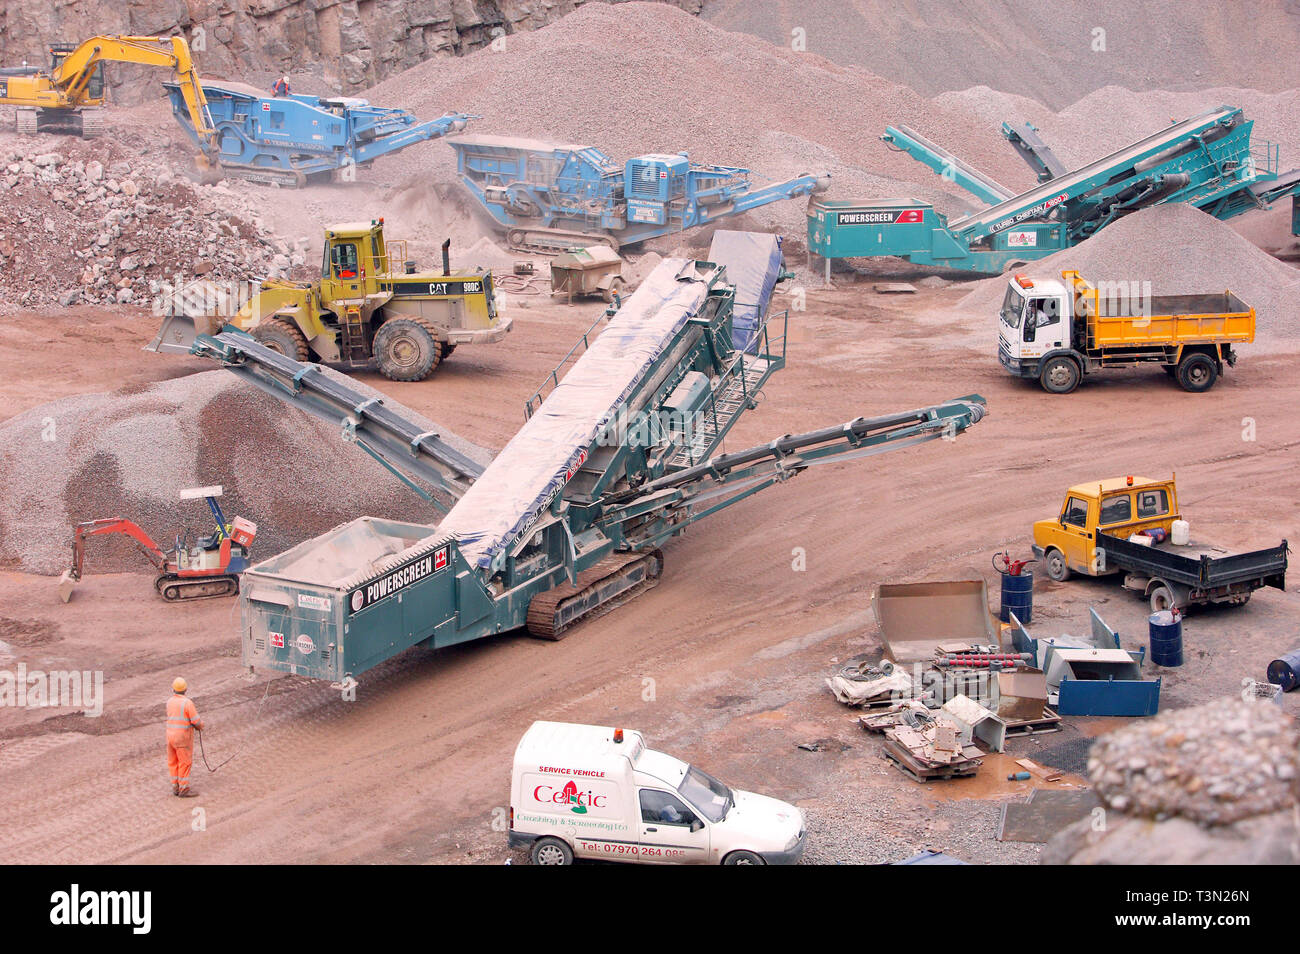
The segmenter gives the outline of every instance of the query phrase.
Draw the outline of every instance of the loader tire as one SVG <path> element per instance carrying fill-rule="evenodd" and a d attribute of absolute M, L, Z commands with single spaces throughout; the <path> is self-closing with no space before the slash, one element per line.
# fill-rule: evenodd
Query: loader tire
<path fill-rule="evenodd" d="M 285 319 L 277 318 L 260 322 L 252 331 L 252 337 L 264 346 L 271 350 L 301 362 L 307 361 L 309 357 L 309 350 L 306 338 L 296 325 Z"/>
<path fill-rule="evenodd" d="M 443 347 L 432 324 L 421 318 L 404 316 L 390 319 L 382 324 L 374 336 L 373 351 L 381 373 L 387 378 L 394 381 L 411 382 L 423 380 L 436 368 L 443 356 Z"/>
<path fill-rule="evenodd" d="M 1183 390 L 1194 393 L 1204 392 L 1212 388 L 1218 376 L 1218 367 L 1212 356 L 1198 352 L 1186 356 L 1177 366 L 1176 380 Z"/>

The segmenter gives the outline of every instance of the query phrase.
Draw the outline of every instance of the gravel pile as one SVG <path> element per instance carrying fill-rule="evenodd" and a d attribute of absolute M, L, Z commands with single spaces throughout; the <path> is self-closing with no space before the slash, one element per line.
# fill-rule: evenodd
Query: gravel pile
<path fill-rule="evenodd" d="M 833 174 L 832 192 L 845 195 L 880 192 L 940 199 L 961 194 L 905 156 L 891 151 L 878 138 L 889 123 L 905 122 L 924 129 L 933 139 L 969 145 L 965 158 L 989 170 L 1017 172 L 1024 166 L 994 132 L 977 119 L 936 105 L 910 89 L 865 71 L 712 27 L 677 9 L 659 4 L 589 4 L 544 29 L 508 38 L 504 50 L 483 49 L 456 61 L 428 61 L 366 91 L 371 102 L 401 104 L 421 115 L 434 115 L 455 104 L 485 117 L 472 123 L 471 132 L 594 145 L 620 162 L 642 153 L 688 151 L 695 161 L 752 168 L 755 186 L 825 169 Z M 428 143 L 378 161 L 368 178 L 421 183 L 456 181 L 454 152 L 444 143 Z M 770 204 L 745 216 L 755 228 L 777 228 L 800 241 L 806 224 L 803 199 Z"/>
<path fill-rule="evenodd" d="M 226 185 L 197 186 L 175 172 L 168 163 L 140 157 L 127 158 L 104 139 L 90 142 L 47 136 L 36 138 L 8 138 L 0 148 L 0 302 L 17 309 L 51 305 L 126 303 L 147 304 L 168 285 L 201 277 L 211 281 L 284 273 L 306 262 L 302 248 L 292 248 L 262 230 L 249 204 Z"/>
<path fill-rule="evenodd" d="M 1093 284 L 1106 281 L 1149 283 L 1152 296 L 1183 294 L 1220 293 L 1228 289 L 1257 311 L 1257 341 L 1300 339 L 1296 302 L 1300 300 L 1300 271 L 1276 259 L 1241 237 L 1228 225 L 1184 203 L 1146 209 L 1115 222 L 1084 243 L 1032 263 L 1020 270 L 1031 276 L 1059 277 L 1062 270 L 1076 269 Z M 1005 295 L 1006 277 L 981 280 L 958 304 L 964 312 L 995 315 Z"/>
<path fill-rule="evenodd" d="M 182 525 L 207 533 L 211 522 L 204 501 L 179 501 L 180 489 L 223 484 L 222 506 L 228 519 L 241 515 L 259 525 L 253 556 L 261 560 L 362 514 L 434 524 L 440 514 L 362 452 L 340 441 L 338 428 L 294 410 L 223 371 L 212 370 L 137 389 L 69 397 L 33 409 L 0 424 L 0 567 L 55 574 L 66 568 L 73 523 L 117 515 L 137 522 L 166 549 Z M 87 572 L 138 570 L 148 566 L 125 538 L 96 540 L 88 550 Z M 467 443 L 445 438 L 484 463 L 491 455 Z M 445 430 L 385 398 L 386 402 L 445 436 Z"/>
<path fill-rule="evenodd" d="M 1205 825 L 1221 825 L 1281 809 L 1295 803 L 1300 737 L 1294 721 L 1275 706 L 1267 703 L 1230 700 L 1160 714 L 1152 720 L 1127 726 L 1098 741 L 1089 760 L 1088 775 L 1103 803 L 1116 810 L 1134 816 L 1162 818 L 1177 816 Z"/>
<path fill-rule="evenodd" d="M 1264 0 L 1251 6 L 1249 16 L 1231 16 L 1224 3 L 1190 6 L 1180 0 L 1090 0 L 1086 3 L 1045 3 L 1035 0 L 914 0 L 904 6 L 884 0 L 803 0 L 798 4 L 773 0 L 709 0 L 701 16 L 722 28 L 749 33 L 782 46 L 790 46 L 795 29 L 800 29 L 809 52 L 893 78 L 927 94 L 985 84 L 1037 99 L 1059 108 L 1102 86 L 1121 85 L 1135 90 L 1199 88 L 1215 84 L 1242 84 L 1277 90 L 1300 86 L 1300 36 L 1295 27 L 1296 7 L 1290 0 Z"/>

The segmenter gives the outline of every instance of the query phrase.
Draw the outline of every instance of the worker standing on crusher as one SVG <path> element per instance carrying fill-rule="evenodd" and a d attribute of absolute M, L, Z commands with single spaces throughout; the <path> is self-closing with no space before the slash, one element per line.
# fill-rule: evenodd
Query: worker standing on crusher
<path fill-rule="evenodd" d="M 272 91 L 273 96 L 278 97 L 285 97 L 289 96 L 291 92 L 288 75 L 283 76 L 273 84 Z"/>
<path fill-rule="evenodd" d="M 173 695 L 167 702 L 166 734 L 167 750 L 167 759 L 174 795 L 181 797 L 194 797 L 197 793 L 189 789 L 189 778 L 192 764 L 193 748 L 193 734 L 195 729 L 202 730 L 203 726 L 193 701 L 186 697 L 187 685 L 185 678 L 177 677 L 172 683 Z"/>

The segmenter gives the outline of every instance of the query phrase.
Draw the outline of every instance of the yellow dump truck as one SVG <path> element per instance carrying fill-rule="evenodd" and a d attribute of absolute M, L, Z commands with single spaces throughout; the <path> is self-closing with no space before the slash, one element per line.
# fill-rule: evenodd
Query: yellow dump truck
<path fill-rule="evenodd" d="M 1208 604 L 1245 604 L 1255 589 L 1266 586 L 1284 589 L 1287 564 L 1287 541 L 1277 547 L 1238 554 L 1189 539 L 1190 527 L 1182 520 L 1174 477 L 1162 480 L 1132 476 L 1081 483 L 1068 489 L 1058 517 L 1037 521 L 1033 526 L 1033 550 L 1051 580 L 1062 582 L 1075 573 L 1091 576 L 1124 573 L 1123 585 L 1149 599 L 1152 611 Z"/>
<path fill-rule="evenodd" d="M 1063 394 L 1073 391 L 1086 374 L 1109 368 L 1149 365 L 1162 367 L 1185 391 L 1209 391 L 1226 365 L 1234 365 L 1237 357 L 1232 345 L 1254 341 L 1256 312 L 1230 292 L 1197 295 L 1149 296 L 1141 283 L 1107 282 L 1094 287 L 1074 270 L 1062 271 L 1062 280 L 1034 279 L 1018 273 L 1009 281 L 1000 314 L 999 359 L 1007 372 L 1038 381 L 1047 392 Z"/>

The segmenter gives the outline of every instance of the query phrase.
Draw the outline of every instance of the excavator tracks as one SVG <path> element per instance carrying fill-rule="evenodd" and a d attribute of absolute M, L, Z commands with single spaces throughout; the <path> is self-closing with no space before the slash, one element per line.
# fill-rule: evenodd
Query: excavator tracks
<path fill-rule="evenodd" d="M 166 602 L 180 602 L 201 599 L 221 597 L 237 594 L 239 590 L 239 581 L 237 575 L 222 575 L 206 577 L 180 577 L 173 574 L 162 574 L 155 581 L 155 588 Z"/>
<path fill-rule="evenodd" d="M 565 584 L 534 597 L 529 605 L 526 624 L 530 635 L 550 640 L 562 640 L 570 628 L 582 621 L 597 617 L 622 604 L 644 590 L 657 585 L 663 569 L 663 555 L 658 549 L 646 554 L 620 554 L 602 561 L 578 576 L 576 584 Z"/>
<path fill-rule="evenodd" d="M 105 124 L 104 119 L 104 111 L 100 109 L 82 109 L 80 113 L 81 129 L 80 134 L 83 139 L 89 139 L 96 138 L 103 134 Z"/>
<path fill-rule="evenodd" d="M 284 188 L 301 188 L 307 185 L 307 176 L 302 172 L 228 163 L 223 162 L 221 168 L 224 175 L 266 185 L 274 185 Z"/>

